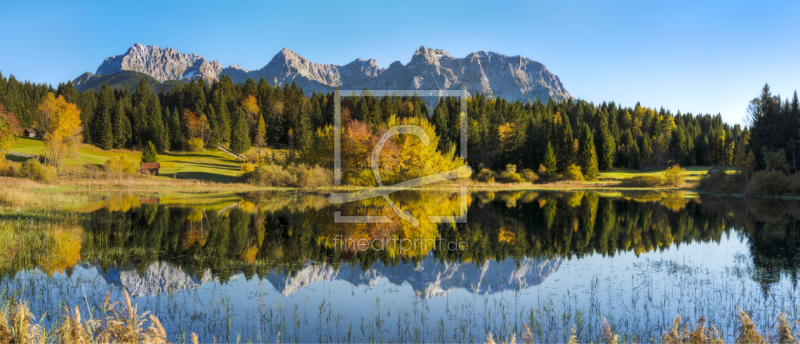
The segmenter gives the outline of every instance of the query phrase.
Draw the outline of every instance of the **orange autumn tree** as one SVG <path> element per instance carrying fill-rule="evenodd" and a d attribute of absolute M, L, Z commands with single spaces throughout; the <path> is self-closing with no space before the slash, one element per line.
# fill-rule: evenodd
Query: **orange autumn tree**
<path fill-rule="evenodd" d="M 65 158 L 72 155 L 80 142 L 82 129 L 80 117 L 80 111 L 75 104 L 67 102 L 61 95 L 57 99 L 53 93 L 49 93 L 42 98 L 36 112 L 36 119 L 38 128 L 43 134 L 43 140 L 45 147 L 45 159 L 54 166 L 57 172 L 59 172 Z"/>
<path fill-rule="evenodd" d="M 193 139 L 199 139 L 202 143 L 202 147 L 196 147 L 199 148 L 206 148 L 212 136 L 212 132 L 206 115 L 202 115 L 199 117 L 186 108 L 182 116 L 182 120 L 185 132 L 189 141 Z"/>
<path fill-rule="evenodd" d="M 405 134 L 393 136 L 386 143 L 380 153 L 379 169 L 383 183 L 389 185 L 402 181 L 431 175 L 452 170 L 466 164 L 463 159 L 455 155 L 455 147 L 444 153 L 437 149 L 439 140 L 434 127 L 427 119 L 414 117 L 400 119 L 391 115 L 386 125 L 379 128 L 371 128 L 365 123 L 355 120 L 348 121 L 342 129 L 341 144 L 341 163 L 343 180 L 346 185 L 372 186 L 376 184 L 374 173 L 371 169 L 371 155 L 377 142 L 389 128 L 399 125 L 417 126 L 423 129 L 431 141 L 427 146 L 416 136 Z M 328 168 L 332 167 L 333 147 L 333 128 L 329 126 L 316 131 L 311 145 L 302 151 L 301 156 L 307 164 L 322 166 Z"/>
<path fill-rule="evenodd" d="M 0 163 L 4 159 L 7 153 L 11 148 L 17 137 L 22 131 L 19 123 L 13 113 L 6 111 L 3 105 L 0 105 Z"/>

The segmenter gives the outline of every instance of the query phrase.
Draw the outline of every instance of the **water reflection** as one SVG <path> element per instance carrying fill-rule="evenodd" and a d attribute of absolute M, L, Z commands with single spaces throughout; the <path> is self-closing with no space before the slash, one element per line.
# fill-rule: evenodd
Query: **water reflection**
<path fill-rule="evenodd" d="M 359 292 L 381 298 L 406 289 L 412 299 L 401 299 L 397 305 L 413 307 L 421 300 L 478 296 L 541 312 L 543 298 L 564 297 L 563 305 L 572 304 L 625 324 L 631 315 L 613 307 L 612 295 L 634 295 L 654 286 L 678 287 L 646 296 L 653 301 L 662 298 L 661 314 L 635 315 L 656 322 L 637 330 L 661 333 L 661 322 L 685 310 L 683 293 L 676 301 L 668 294 L 683 288 L 695 288 L 698 299 L 688 303 L 700 307 L 714 303 L 702 298 L 703 293 L 730 291 L 714 284 L 732 278 L 741 280 L 743 294 L 754 288 L 766 301 L 797 286 L 800 246 L 796 224 L 800 209 L 795 201 L 694 196 L 678 193 L 521 192 L 477 192 L 469 195 L 467 224 L 431 224 L 424 215 L 456 215 L 459 210 L 458 194 L 445 191 L 406 191 L 393 194 L 391 199 L 423 222 L 418 228 L 398 220 L 388 224 L 333 224 L 333 211 L 349 215 L 385 215 L 397 220 L 392 210 L 380 199 L 332 207 L 325 194 L 265 192 L 199 196 L 195 199 L 143 198 L 136 195 L 117 195 L 74 216 L 67 229 L 48 231 L 45 239 L 31 241 L 7 240 L 9 247 L 1 257 L 4 286 L 36 284 L 45 289 L 53 282 L 27 282 L 35 269 L 49 276 L 65 272 L 70 284 L 85 278 L 104 285 L 122 287 L 144 302 L 154 302 L 155 309 L 170 310 L 154 300 L 204 291 L 209 295 L 193 297 L 219 305 L 220 287 L 243 293 L 243 307 L 263 292 L 279 294 L 281 307 L 318 293 L 345 303 L 336 310 L 366 315 L 374 305 L 360 304 Z M 376 249 L 336 244 L 337 238 L 417 240 L 423 244 L 407 248 L 385 245 Z M 425 243 L 430 240 L 465 243 L 464 249 L 454 249 Z M 87 296 L 75 295 L 74 299 L 39 306 L 50 313 L 61 302 L 73 303 Z M 671 284 L 675 274 L 687 274 L 679 283 L 694 279 L 698 285 Z M 196 317 L 203 309 L 176 304 Z M 767 302 L 754 302 L 753 311 L 760 309 L 767 315 Z M 232 317 L 231 324 L 247 324 L 253 319 Z M 600 313 L 604 306 L 594 299 L 608 297 L 609 309 Z M 626 309 L 639 310 L 635 296 Z M 178 332 L 183 323 L 176 319 L 171 330 Z M 793 299 L 775 307 L 800 304 Z M 320 339 L 296 334 L 301 341 Z M 601 278 L 609 290 L 598 291 Z M 571 289 L 583 296 L 563 296 Z M 103 287 L 98 287 L 98 301 L 104 296 Z M 47 254 L 35 255 L 25 250 L 39 250 Z M 715 273 L 726 277 L 708 279 Z M 675 258 L 683 261 L 655 261 Z M 766 321 L 758 326 L 772 326 Z"/>

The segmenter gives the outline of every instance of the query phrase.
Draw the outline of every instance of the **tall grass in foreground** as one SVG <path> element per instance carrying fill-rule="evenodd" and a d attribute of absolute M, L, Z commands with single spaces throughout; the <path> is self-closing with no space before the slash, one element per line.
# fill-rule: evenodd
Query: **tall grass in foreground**
<path fill-rule="evenodd" d="M 83 320 L 80 309 L 77 305 L 73 310 L 65 306 L 60 316 L 60 322 L 50 331 L 39 324 L 35 323 L 35 317 L 25 302 L 17 301 L 8 301 L 0 307 L 0 344 L 25 343 L 97 344 L 116 343 L 163 344 L 168 343 L 166 331 L 157 317 L 146 312 L 140 313 L 137 306 L 132 303 L 129 293 L 125 292 L 122 300 L 121 307 L 117 307 L 120 302 L 109 303 L 110 292 L 106 297 L 103 309 L 103 316 L 95 318 L 91 316 Z M 192 332 L 191 339 L 193 343 L 198 344 L 198 337 Z"/>
<path fill-rule="evenodd" d="M 103 316 L 83 318 L 79 306 L 71 309 L 64 305 L 57 324 L 49 330 L 37 323 L 25 301 L 9 300 L 0 305 L 0 344 L 25 343 L 97 344 L 116 343 L 166 344 L 172 342 L 168 340 L 166 332 L 159 319 L 146 311 L 140 313 L 138 307 L 132 303 L 129 295 L 126 290 L 121 301 L 110 303 L 110 292 L 106 296 L 103 307 Z M 744 344 L 763 343 L 795 344 L 800 342 L 796 340 L 785 313 L 780 314 L 773 333 L 760 334 L 746 312 L 739 309 L 738 324 L 735 342 Z M 690 343 L 695 344 L 707 344 L 726 343 L 713 325 L 706 327 L 705 318 L 701 318 L 693 327 L 681 322 L 680 314 L 675 319 L 672 327 L 665 330 L 660 338 L 651 338 L 651 342 L 662 342 L 668 344 Z M 602 334 L 599 343 L 608 344 L 619 344 L 619 336 L 613 333 L 607 321 L 603 319 Z M 526 322 L 519 342 L 527 344 L 534 344 L 534 336 Z M 573 325 L 566 342 L 570 344 L 580 343 Z M 499 344 L 494 339 L 492 333 L 487 333 L 486 344 Z M 516 335 L 512 333 L 508 340 L 499 343 L 517 343 Z M 198 336 L 193 332 L 190 337 L 191 342 L 195 344 L 199 343 Z"/>
<path fill-rule="evenodd" d="M 756 330 L 756 326 L 745 311 L 739 309 L 739 324 L 735 344 L 764 344 L 768 343 L 789 344 L 800 343 L 795 337 L 784 312 L 781 312 L 775 327 L 775 332 L 762 335 Z M 666 330 L 661 338 L 652 338 L 651 342 L 662 342 L 666 344 L 723 344 L 726 342 L 713 325 L 706 327 L 705 318 L 701 317 L 693 328 L 685 323 L 681 325 L 680 314 L 675 318 L 673 327 Z M 604 324 L 602 328 L 603 334 L 599 343 L 606 344 L 618 344 L 619 336 L 614 334 L 607 322 L 603 319 Z M 526 344 L 534 344 L 533 335 L 528 325 L 524 323 L 524 330 L 520 342 Z M 575 334 L 575 327 L 573 327 L 569 335 L 567 343 L 572 344 L 582 343 Z M 496 344 L 491 333 L 489 333 L 486 340 L 486 344 Z M 511 334 L 510 339 L 503 344 L 517 343 L 515 334 Z"/>

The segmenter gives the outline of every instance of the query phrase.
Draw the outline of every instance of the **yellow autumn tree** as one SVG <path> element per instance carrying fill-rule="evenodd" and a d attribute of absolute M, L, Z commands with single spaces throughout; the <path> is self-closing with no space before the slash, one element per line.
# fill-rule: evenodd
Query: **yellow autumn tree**
<path fill-rule="evenodd" d="M 49 93 L 42 98 L 37 110 L 36 115 L 37 125 L 39 129 L 43 134 L 43 140 L 45 147 L 45 159 L 55 167 L 58 173 L 60 170 L 64 159 L 74 153 L 80 141 L 82 129 L 80 117 L 80 111 L 75 104 L 67 102 L 61 95 L 57 99 L 53 93 Z"/>
<path fill-rule="evenodd" d="M 254 127 L 257 123 L 258 117 L 256 117 L 260 115 L 257 99 L 253 95 L 249 95 L 244 99 L 242 100 L 241 107 L 247 116 L 250 127 Z"/>

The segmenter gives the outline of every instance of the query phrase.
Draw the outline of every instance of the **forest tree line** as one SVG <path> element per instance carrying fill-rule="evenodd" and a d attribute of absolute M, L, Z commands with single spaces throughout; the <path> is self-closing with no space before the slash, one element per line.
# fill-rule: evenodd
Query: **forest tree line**
<path fill-rule="evenodd" d="M 246 152 L 250 147 L 284 143 L 293 149 L 303 150 L 315 144 L 315 136 L 333 124 L 334 110 L 333 93 L 313 93 L 309 96 L 295 85 L 272 86 L 263 79 L 235 85 L 227 75 L 211 85 L 200 79 L 173 87 L 167 91 L 150 89 L 143 78 L 136 89 L 104 87 L 97 91 L 80 92 L 70 81 L 56 86 L 17 81 L 13 75 L 7 78 L 0 74 L 0 103 L 17 118 L 22 127 L 36 127 L 35 114 L 39 102 L 48 92 L 78 106 L 83 130 L 83 141 L 103 149 L 138 148 L 152 142 L 160 152 L 193 150 L 224 145 L 238 153 Z M 724 123 L 720 115 L 682 113 L 644 107 L 638 104 L 631 108 L 608 102 L 596 104 L 582 100 L 513 102 L 477 94 L 467 99 L 468 135 L 468 164 L 475 170 L 486 168 L 499 170 L 510 164 L 523 168 L 563 171 L 570 165 L 577 164 L 591 175 L 592 163 L 600 170 L 674 165 L 741 165 L 749 151 L 759 152 L 747 147 L 748 129 Z M 360 97 L 344 95 L 342 102 L 342 116 L 346 129 L 355 124 L 364 125 L 373 133 L 379 132 L 392 119 L 414 118 L 429 122 L 434 126 L 440 152 L 459 152 L 460 104 L 457 98 L 442 98 L 431 110 L 423 97 L 414 96 Z M 788 132 L 787 126 L 772 122 L 771 118 L 793 108 L 785 105 L 764 108 L 755 127 L 761 129 L 763 121 Z M 753 145 L 771 145 L 764 140 L 779 140 L 773 134 L 753 138 Z"/>

